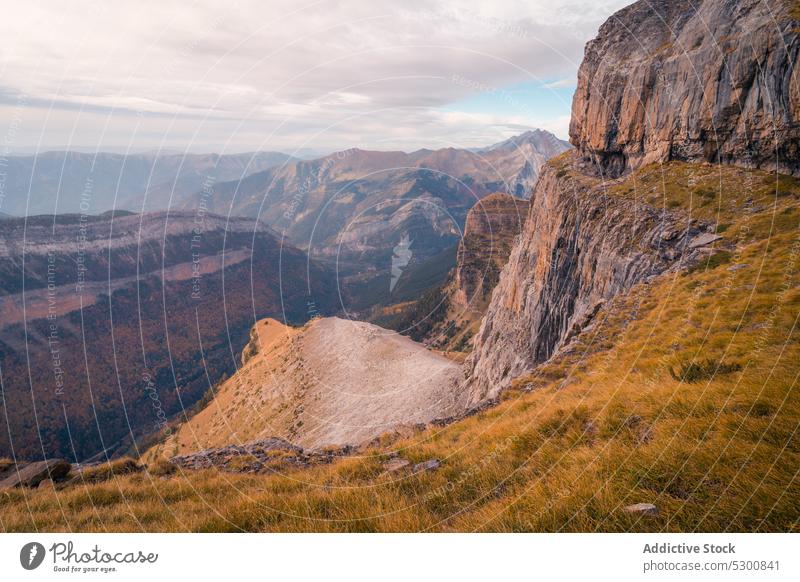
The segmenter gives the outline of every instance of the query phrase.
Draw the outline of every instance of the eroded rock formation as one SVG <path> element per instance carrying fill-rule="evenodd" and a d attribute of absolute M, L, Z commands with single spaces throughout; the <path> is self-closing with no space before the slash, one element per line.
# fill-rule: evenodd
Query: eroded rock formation
<path fill-rule="evenodd" d="M 521 233 L 527 213 L 527 202 L 503 193 L 495 193 L 479 201 L 468 213 L 465 225 L 464 235 L 459 245 L 455 275 L 454 305 L 458 307 L 478 309 L 485 306 L 507 260 L 516 237 Z"/>
<path fill-rule="evenodd" d="M 623 200 L 606 193 L 607 182 L 585 175 L 591 168 L 571 151 L 546 166 L 534 192 L 525 231 L 512 251 L 495 291 L 475 343 L 475 349 L 468 363 L 471 403 L 493 397 L 515 377 L 551 356 L 569 336 L 588 324 L 607 300 L 649 277 L 694 261 L 714 239 L 708 236 L 712 227 L 689 219 L 684 215 L 656 209 L 632 200 Z"/>

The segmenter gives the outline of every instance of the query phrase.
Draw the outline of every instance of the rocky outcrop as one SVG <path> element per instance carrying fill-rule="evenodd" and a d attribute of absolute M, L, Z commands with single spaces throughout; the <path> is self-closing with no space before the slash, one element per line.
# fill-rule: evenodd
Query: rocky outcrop
<path fill-rule="evenodd" d="M 172 457 L 168 462 L 183 469 L 196 470 L 214 468 L 224 471 L 242 473 L 266 473 L 285 470 L 291 468 L 305 468 L 313 465 L 329 463 L 335 459 L 354 452 L 348 447 L 327 449 L 322 451 L 307 451 L 283 439 L 271 437 L 239 445 L 232 444 L 223 447 L 206 449 L 195 453 Z"/>
<path fill-rule="evenodd" d="M 3 471 L 0 471 L 0 490 L 10 488 L 23 487 L 36 488 L 45 480 L 51 480 L 52 482 L 61 481 L 69 474 L 71 467 L 70 463 L 62 459 L 47 459 L 49 460 L 37 461 L 28 463 L 12 464 Z"/>
<path fill-rule="evenodd" d="M 529 202 L 504 193 L 499 192 L 488 195 L 473 206 L 467 215 L 463 235 L 457 249 L 455 266 L 441 285 L 430 288 L 417 299 L 383 309 L 372 319 L 375 323 L 404 333 L 432 348 L 448 352 L 464 352 L 469 350 L 471 340 L 487 308 L 491 295 L 517 236 L 522 232 Z"/>
<path fill-rule="evenodd" d="M 494 397 L 517 376 L 549 358 L 573 334 L 589 323 L 606 301 L 650 277 L 695 261 L 713 240 L 708 238 L 708 227 L 681 214 L 658 210 L 647 205 L 606 194 L 608 183 L 585 175 L 592 169 L 571 151 L 545 167 L 533 196 L 524 234 L 512 251 L 475 340 L 475 350 L 466 364 L 471 403 Z"/>
<path fill-rule="evenodd" d="M 651 277 L 695 262 L 718 238 L 710 227 L 680 213 L 657 209 L 610 191 L 627 171 L 649 163 L 668 160 L 711 161 L 800 173 L 800 92 L 796 67 L 800 49 L 796 7 L 779 0 L 702 0 L 646 0 L 622 9 L 601 27 L 598 37 L 587 45 L 574 98 L 570 137 L 577 150 L 551 161 L 542 172 L 533 195 L 526 226 L 501 275 L 465 370 L 472 404 L 493 398 L 516 377 L 548 359 L 591 321 L 607 301 Z"/>
<path fill-rule="evenodd" d="M 728 163 L 746 167 L 775 168 L 784 173 L 800 175 L 800 71 L 799 8 L 788 0 L 641 0 L 619 11 L 602 26 L 597 37 L 587 45 L 573 102 L 570 139 L 585 158 L 593 161 L 608 175 L 615 176 L 644 164 L 671 159 Z"/>
<path fill-rule="evenodd" d="M 453 304 L 457 307 L 480 310 L 485 307 L 492 291 L 498 280 L 500 272 L 507 260 L 516 237 L 522 232 L 528 205 L 525 201 L 503 193 L 495 193 L 479 201 L 468 213 L 463 236 L 458 249 Z"/>

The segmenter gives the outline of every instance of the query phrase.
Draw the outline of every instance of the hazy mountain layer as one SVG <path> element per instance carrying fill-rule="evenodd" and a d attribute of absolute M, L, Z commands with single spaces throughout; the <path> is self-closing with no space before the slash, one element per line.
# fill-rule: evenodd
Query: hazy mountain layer
<path fill-rule="evenodd" d="M 138 212 L 159 210 L 178 207 L 186 198 L 204 189 L 209 190 L 213 182 L 240 179 L 252 174 L 294 160 L 289 155 L 273 152 L 228 155 L 208 154 L 137 154 L 85 153 L 61 151 L 54 151 L 28 156 L 10 156 L 5 159 L 4 195 L 0 211 L 15 216 L 70 213 L 100 214 L 114 208 Z"/>

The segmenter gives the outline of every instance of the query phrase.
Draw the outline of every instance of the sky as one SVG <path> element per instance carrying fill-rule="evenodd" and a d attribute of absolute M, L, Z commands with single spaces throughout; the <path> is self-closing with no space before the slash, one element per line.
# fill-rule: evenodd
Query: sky
<path fill-rule="evenodd" d="M 18 3 L 4 23 L 4 39 L 0 54 L 0 145 L 5 155 L 57 149 L 128 152 L 169 151 L 234 153 L 260 150 L 293 153 L 322 153 L 350 148 L 411 150 L 423 147 L 482 147 L 535 127 L 546 129 L 566 140 L 572 95 L 584 47 L 605 19 L 631 0 L 500 1 L 296 0 L 186 2 L 177 0 L 34 2 Z"/>

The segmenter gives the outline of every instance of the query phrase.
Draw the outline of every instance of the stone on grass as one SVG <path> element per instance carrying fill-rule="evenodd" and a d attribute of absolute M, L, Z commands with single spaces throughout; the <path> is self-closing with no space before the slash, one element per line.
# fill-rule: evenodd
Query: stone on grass
<path fill-rule="evenodd" d="M 55 482 L 63 479 L 69 472 L 71 468 L 70 463 L 62 459 L 50 459 L 48 460 L 32 462 L 12 470 L 4 480 L 0 481 L 0 489 L 4 489 L 24 486 L 34 488 L 46 479 L 50 479 Z"/>
<path fill-rule="evenodd" d="M 632 505 L 626 506 L 624 509 L 625 512 L 635 514 L 648 515 L 653 516 L 658 514 L 658 509 L 654 504 L 648 503 L 638 503 Z"/>
<path fill-rule="evenodd" d="M 438 469 L 441 465 L 441 462 L 437 459 L 434 458 L 414 465 L 412 469 L 413 473 L 424 471 L 429 471 Z"/>

